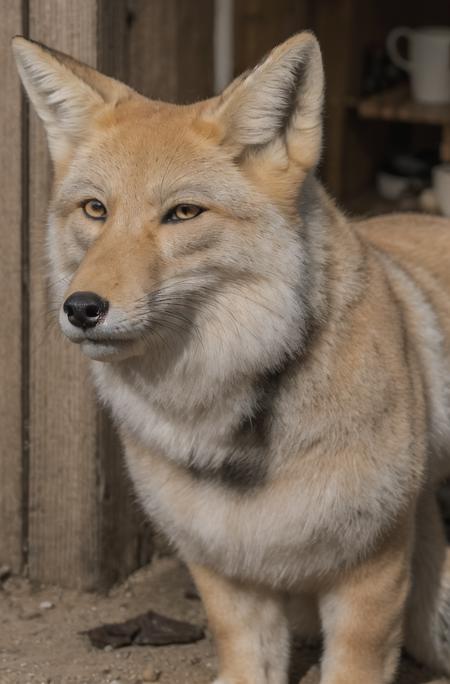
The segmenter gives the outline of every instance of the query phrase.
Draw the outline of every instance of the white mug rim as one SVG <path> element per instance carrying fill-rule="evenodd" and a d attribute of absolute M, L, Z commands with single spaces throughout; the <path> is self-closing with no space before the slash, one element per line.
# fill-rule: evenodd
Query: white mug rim
<path fill-rule="evenodd" d="M 433 174 L 434 175 L 441 174 L 450 176 L 450 162 L 444 162 L 444 163 L 434 166 L 432 170 Z"/>
<path fill-rule="evenodd" d="M 450 40 L 450 26 L 423 26 L 425 27 L 411 28 L 411 32 L 419 35 L 424 37 L 441 38 L 446 40 Z"/>

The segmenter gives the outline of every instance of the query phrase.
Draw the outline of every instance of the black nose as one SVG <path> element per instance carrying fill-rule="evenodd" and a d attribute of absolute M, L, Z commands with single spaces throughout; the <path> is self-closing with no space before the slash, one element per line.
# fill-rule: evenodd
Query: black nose
<path fill-rule="evenodd" d="M 87 292 L 82 291 L 74 293 L 68 297 L 63 306 L 64 311 L 72 325 L 85 329 L 94 327 L 101 319 L 107 313 L 109 302 L 93 292 Z"/>

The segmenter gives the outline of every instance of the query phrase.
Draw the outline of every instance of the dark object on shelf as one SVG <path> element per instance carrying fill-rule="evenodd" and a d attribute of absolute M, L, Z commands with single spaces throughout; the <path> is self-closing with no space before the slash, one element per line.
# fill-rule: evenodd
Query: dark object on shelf
<path fill-rule="evenodd" d="M 98 627 L 82 632 L 88 636 L 93 646 L 100 649 L 110 646 L 114 649 L 131 645 L 151 645 L 155 646 L 192 643 L 201 640 L 204 636 L 204 631 L 202 627 L 185 622 L 172 619 L 151 611 L 121 623 L 104 624 Z"/>
<path fill-rule="evenodd" d="M 425 150 L 418 152 L 399 152 L 391 156 L 383 166 L 382 170 L 390 173 L 411 179 L 416 179 L 429 182 L 431 175 L 431 169 L 439 163 L 439 157 L 436 150 Z"/>
<path fill-rule="evenodd" d="M 376 182 L 378 192 L 381 198 L 396 201 L 408 195 L 419 195 L 425 188 L 430 186 L 432 168 L 440 161 L 436 150 L 425 150 L 421 152 L 411 152 L 399 151 L 391 155 L 383 164 L 377 174 Z"/>
<path fill-rule="evenodd" d="M 364 60 L 361 89 L 361 95 L 366 96 L 377 93 L 400 83 L 406 80 L 405 72 L 398 68 L 391 60 L 384 46 L 377 45 L 366 48 Z"/>

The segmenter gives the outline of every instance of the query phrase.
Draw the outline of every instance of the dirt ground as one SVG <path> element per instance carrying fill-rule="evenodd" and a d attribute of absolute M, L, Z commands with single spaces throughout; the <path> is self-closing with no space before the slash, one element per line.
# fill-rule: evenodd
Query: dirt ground
<path fill-rule="evenodd" d="M 119 622 L 151 609 L 168 616 L 202 625 L 206 622 L 200 601 L 185 596 L 190 580 L 186 570 L 175 558 L 156 559 L 151 565 L 137 572 L 123 584 L 115 588 L 106 596 L 71 591 L 53 587 L 33 587 L 24 579 L 12 577 L 4 582 L 0 591 L 0 684 L 140 684 L 147 681 L 158 681 L 162 684 L 211 684 L 216 672 L 216 660 L 210 635 L 198 643 L 184 646 L 166 646 L 162 647 L 134 646 L 113 650 L 98 650 L 91 646 L 87 637 L 79 633 L 105 622 Z M 319 649 L 298 644 L 294 649 L 293 660 L 292 684 L 296 684 L 299 680 L 319 658 Z M 404 658 L 398 684 L 422 684 L 434 678 L 428 673 Z M 315 676 L 308 676 L 307 680 L 313 684 Z"/>

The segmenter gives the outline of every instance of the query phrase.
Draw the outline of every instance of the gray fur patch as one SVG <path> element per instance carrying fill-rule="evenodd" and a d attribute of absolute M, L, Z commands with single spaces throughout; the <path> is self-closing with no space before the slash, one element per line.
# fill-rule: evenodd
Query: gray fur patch
<path fill-rule="evenodd" d="M 271 446 L 271 428 L 276 416 L 276 406 L 278 398 L 283 386 L 289 379 L 293 370 L 293 360 L 287 357 L 285 362 L 276 369 L 261 374 L 253 384 L 254 399 L 253 404 L 253 413 L 244 416 L 230 438 L 230 451 L 228 455 L 218 467 L 201 468 L 195 465 L 188 466 L 188 470 L 194 478 L 207 481 L 242 493 L 247 493 L 263 487 L 268 480 L 269 474 Z"/>

